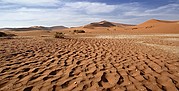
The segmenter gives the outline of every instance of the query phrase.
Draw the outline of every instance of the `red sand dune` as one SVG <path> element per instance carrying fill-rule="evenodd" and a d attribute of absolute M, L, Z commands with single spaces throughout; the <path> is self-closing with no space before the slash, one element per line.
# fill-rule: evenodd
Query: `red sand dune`
<path fill-rule="evenodd" d="M 179 33 L 179 21 L 168 21 L 160 20 L 152 19 L 150 20 L 149 20 L 143 23 L 136 26 L 132 27 L 132 30 L 145 33 Z"/>
<path fill-rule="evenodd" d="M 98 22 L 92 23 L 89 24 L 84 26 L 85 27 L 78 27 L 67 29 L 68 30 L 72 32 L 73 30 L 78 29 L 84 30 L 88 33 L 179 33 L 179 21 L 170 21 L 160 20 L 153 19 L 149 20 L 145 22 L 135 26 L 136 25 L 132 25 L 126 24 L 116 23 L 105 21 Z"/>

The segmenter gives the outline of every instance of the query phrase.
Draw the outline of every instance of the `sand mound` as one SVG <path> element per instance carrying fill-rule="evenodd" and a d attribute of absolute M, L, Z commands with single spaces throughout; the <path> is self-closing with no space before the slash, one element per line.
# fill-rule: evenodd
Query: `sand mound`
<path fill-rule="evenodd" d="M 49 28 L 51 28 L 51 30 L 59 30 L 68 29 L 68 27 L 62 26 L 54 26 Z"/>
<path fill-rule="evenodd" d="M 133 32 L 144 33 L 179 33 L 179 28 L 178 21 L 170 21 L 160 20 L 152 19 L 150 20 L 149 20 L 143 23 L 136 26 L 130 27 L 129 26 L 128 30 L 133 30 Z"/>
<path fill-rule="evenodd" d="M 0 32 L 0 37 L 5 38 L 11 38 L 17 35 L 15 35 L 15 34 L 7 32 Z"/>
<path fill-rule="evenodd" d="M 128 24 L 118 23 L 112 22 L 112 24 L 116 25 L 118 27 L 125 27 L 130 26 L 134 26 L 136 25 Z"/>
<path fill-rule="evenodd" d="M 0 30 L 4 30 L 15 31 L 27 31 L 40 30 L 58 30 L 67 29 L 67 27 L 63 26 L 54 26 L 50 27 L 38 26 L 30 26 L 32 27 L 20 28 L 1 28 Z"/>
<path fill-rule="evenodd" d="M 106 21 L 102 21 L 100 22 L 92 23 L 84 26 L 84 28 L 88 28 L 101 27 L 111 27 L 116 26 L 110 22 Z"/>
<path fill-rule="evenodd" d="M 139 26 L 144 26 L 154 24 L 152 25 L 157 24 L 166 23 L 170 23 L 177 24 L 177 22 L 179 22 L 179 21 L 169 21 L 163 20 L 152 19 L 150 20 L 149 20 L 143 23 L 138 25 Z"/>
<path fill-rule="evenodd" d="M 84 26 L 84 28 L 90 28 L 101 27 L 105 27 L 107 28 L 112 27 L 116 27 L 114 26 L 119 27 L 131 26 L 135 26 L 130 24 L 125 24 L 112 22 L 105 21 L 101 21 L 101 22 L 92 23 Z"/>
<path fill-rule="evenodd" d="M 124 24 L 111 22 L 105 21 L 98 22 L 94 23 L 92 23 L 83 27 L 85 31 L 85 28 L 90 30 L 88 31 L 91 33 L 125 33 L 123 34 L 128 33 L 128 34 L 133 33 L 151 33 L 149 34 L 154 33 L 179 33 L 179 21 L 170 21 L 162 20 L 153 19 L 149 20 L 141 24 L 137 25 Z M 80 28 L 82 28 L 81 26 Z"/>
<path fill-rule="evenodd" d="M 7 35 L 7 34 L 3 32 L 0 32 L 0 37 L 8 36 Z"/>

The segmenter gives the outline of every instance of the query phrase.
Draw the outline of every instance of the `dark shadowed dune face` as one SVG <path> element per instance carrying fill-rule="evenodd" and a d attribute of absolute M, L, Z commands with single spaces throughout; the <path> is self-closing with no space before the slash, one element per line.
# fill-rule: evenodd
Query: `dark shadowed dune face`
<path fill-rule="evenodd" d="M 85 25 L 84 28 L 88 28 L 101 27 L 111 27 L 116 26 L 110 22 L 104 21 L 100 21 L 102 22 L 92 23 L 88 25 Z"/>

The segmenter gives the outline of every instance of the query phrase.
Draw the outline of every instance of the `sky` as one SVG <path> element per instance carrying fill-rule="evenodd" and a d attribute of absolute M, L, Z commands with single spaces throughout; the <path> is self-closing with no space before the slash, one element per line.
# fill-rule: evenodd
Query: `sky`
<path fill-rule="evenodd" d="M 151 19 L 172 20 L 179 20 L 179 0 L 0 0 L 0 28 L 11 27 L 19 27 L 40 26 L 59 26 L 61 25 L 69 27 L 81 26 L 92 22 L 96 22 L 104 20 L 121 23 L 132 24 L 139 24 L 147 20 Z"/>

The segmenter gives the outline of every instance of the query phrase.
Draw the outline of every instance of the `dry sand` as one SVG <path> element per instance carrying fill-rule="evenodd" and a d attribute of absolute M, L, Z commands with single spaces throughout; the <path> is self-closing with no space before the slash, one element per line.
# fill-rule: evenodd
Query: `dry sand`
<path fill-rule="evenodd" d="M 70 31 L 76 29 L 84 30 L 89 33 L 98 33 L 96 34 L 103 33 L 128 33 L 132 34 L 130 33 L 136 33 L 134 34 L 139 33 L 139 34 L 144 33 L 142 34 L 151 33 L 155 33 L 153 34 L 159 33 L 159 34 L 161 33 L 172 34 L 170 33 L 177 34 L 179 33 L 179 23 L 178 23 L 179 21 L 168 21 L 160 20 L 153 19 L 149 20 L 141 24 L 134 26 L 128 26 L 130 25 L 122 26 L 124 25 L 119 26 L 103 27 L 96 27 L 92 25 L 89 24 L 91 28 L 78 27 L 74 28 L 66 29 Z"/>
<path fill-rule="evenodd" d="M 179 91 L 179 59 L 178 52 L 171 51 L 172 47 L 177 48 L 179 47 L 179 41 L 177 40 L 178 36 L 158 36 L 152 37 L 147 35 L 147 36 L 126 35 L 119 38 L 71 38 L 65 39 L 43 38 L 32 38 L 4 39 L 0 39 L 0 91 L 127 91 L 152 91 L 160 91 L 164 90 L 171 91 Z M 166 49 L 169 45 L 170 48 Z"/>

